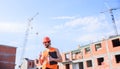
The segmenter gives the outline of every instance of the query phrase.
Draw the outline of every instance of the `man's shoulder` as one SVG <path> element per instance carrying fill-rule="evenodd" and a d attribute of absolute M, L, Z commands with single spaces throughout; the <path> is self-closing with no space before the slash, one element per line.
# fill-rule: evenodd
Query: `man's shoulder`
<path fill-rule="evenodd" d="M 52 47 L 51 48 L 51 49 L 58 50 L 58 48 Z"/>
<path fill-rule="evenodd" d="M 42 51 L 44 52 L 43 53 L 47 52 L 49 50 L 46 49 Z"/>

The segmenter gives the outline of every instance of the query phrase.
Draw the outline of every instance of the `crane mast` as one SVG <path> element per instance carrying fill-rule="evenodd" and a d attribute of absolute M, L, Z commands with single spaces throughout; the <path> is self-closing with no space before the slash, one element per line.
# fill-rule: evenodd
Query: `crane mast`
<path fill-rule="evenodd" d="M 22 48 L 23 46 L 21 55 L 20 60 L 20 64 L 22 61 L 23 56 L 24 57 L 26 45 L 27 45 L 28 39 L 29 34 L 31 26 L 31 21 L 35 20 L 33 19 L 40 13 L 37 12 L 32 18 L 28 19 L 27 27 L 26 28 L 25 35 L 23 43 L 23 44 Z M 21 66 L 18 67 L 21 69 Z"/>
<path fill-rule="evenodd" d="M 109 11 L 112 19 L 113 27 L 116 35 L 118 35 L 117 27 L 115 21 L 114 16 L 112 11 L 114 10 L 118 10 L 116 9 L 110 9 Z"/>
<path fill-rule="evenodd" d="M 120 8 L 113 8 L 108 10 L 110 14 L 112 21 L 115 34 L 116 35 L 118 35 L 117 27 L 115 21 L 114 15 L 113 14 L 113 10 L 116 10 Z M 106 12 L 104 11 L 105 12 L 100 12 L 102 13 Z"/>

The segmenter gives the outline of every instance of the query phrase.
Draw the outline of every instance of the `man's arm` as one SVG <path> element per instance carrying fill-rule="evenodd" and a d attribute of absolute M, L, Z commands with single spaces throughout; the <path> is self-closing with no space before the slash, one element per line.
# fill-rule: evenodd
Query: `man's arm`
<path fill-rule="evenodd" d="M 40 64 L 42 65 L 44 61 L 44 58 L 43 53 L 40 53 L 39 58 Z"/>

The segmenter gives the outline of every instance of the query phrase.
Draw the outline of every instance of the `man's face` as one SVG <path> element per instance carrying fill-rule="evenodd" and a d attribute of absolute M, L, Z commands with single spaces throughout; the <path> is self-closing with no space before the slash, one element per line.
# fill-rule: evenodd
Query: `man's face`
<path fill-rule="evenodd" d="M 47 48 L 51 45 L 50 40 L 49 42 L 45 42 L 43 43 L 45 47 L 46 48 Z"/>

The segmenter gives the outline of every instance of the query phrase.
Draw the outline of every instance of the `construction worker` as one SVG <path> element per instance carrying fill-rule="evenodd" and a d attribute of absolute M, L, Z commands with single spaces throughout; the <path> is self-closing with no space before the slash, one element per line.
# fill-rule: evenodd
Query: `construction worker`
<path fill-rule="evenodd" d="M 58 62 L 62 62 L 62 58 L 58 49 L 51 46 L 51 41 L 49 37 L 44 37 L 43 40 L 43 45 L 45 46 L 46 50 L 43 51 L 42 54 L 41 53 L 39 59 L 42 66 L 42 69 L 58 69 Z"/>

